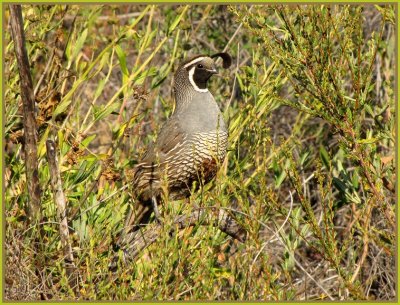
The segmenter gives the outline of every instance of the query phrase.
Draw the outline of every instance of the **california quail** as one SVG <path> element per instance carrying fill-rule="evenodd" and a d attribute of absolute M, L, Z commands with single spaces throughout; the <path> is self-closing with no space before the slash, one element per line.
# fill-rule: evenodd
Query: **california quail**
<path fill-rule="evenodd" d="M 133 207 L 126 217 L 123 235 L 138 229 L 139 225 L 147 222 L 153 210 L 158 217 L 157 202 L 160 202 L 162 191 L 166 189 L 169 197 L 174 200 L 189 197 L 193 186 L 205 184 L 211 180 L 216 174 L 218 166 L 224 159 L 226 155 L 228 133 L 222 114 L 213 96 L 207 89 L 207 82 L 212 75 L 217 73 L 213 57 L 222 57 L 224 69 L 231 65 L 231 57 L 226 53 L 219 53 L 212 56 L 199 55 L 191 58 L 180 65 L 175 74 L 173 87 L 176 105 L 174 112 L 161 129 L 156 141 L 150 145 L 141 161 L 135 166 L 133 176 L 133 189 L 135 193 L 135 202 Z"/>

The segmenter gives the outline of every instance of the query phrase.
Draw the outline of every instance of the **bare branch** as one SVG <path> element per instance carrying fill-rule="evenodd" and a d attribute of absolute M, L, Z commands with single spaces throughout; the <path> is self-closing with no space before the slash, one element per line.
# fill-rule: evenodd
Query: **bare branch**
<path fill-rule="evenodd" d="M 29 62 L 25 45 L 25 37 L 23 27 L 22 10 L 20 5 L 10 5 L 10 20 L 16 58 L 18 65 L 20 78 L 21 96 L 23 107 L 24 145 L 25 159 L 26 175 L 29 197 L 30 199 L 27 208 L 30 221 L 38 221 L 40 217 L 40 198 L 41 192 L 39 182 L 38 171 L 37 148 L 37 131 L 35 115 L 35 100 Z"/>
<path fill-rule="evenodd" d="M 66 213 L 66 202 L 64 193 L 62 187 L 62 182 L 60 172 L 58 166 L 58 160 L 56 152 L 56 147 L 54 141 L 50 140 L 46 140 L 47 157 L 49 165 L 51 182 L 54 198 L 57 208 L 57 213 L 59 220 L 60 227 L 59 227 L 61 243 L 64 253 L 64 259 L 67 277 L 69 278 L 69 283 L 71 288 L 77 288 L 77 281 L 74 275 L 75 266 L 71 243 L 70 242 L 69 230 L 67 218 Z"/>
<path fill-rule="evenodd" d="M 237 240 L 244 242 L 247 237 L 247 232 L 226 210 L 215 208 L 200 208 L 188 215 L 182 215 L 175 217 L 173 222 L 174 226 L 171 226 L 169 234 L 173 234 L 178 230 L 197 225 L 212 225 L 219 228 L 222 231 Z M 153 243 L 158 239 L 163 228 L 163 224 L 153 223 L 147 226 L 149 228 L 145 231 L 141 230 L 130 233 L 125 238 L 121 247 L 124 252 L 124 263 L 135 260 L 141 252 Z M 113 270 L 116 266 L 113 261 L 111 268 Z"/>

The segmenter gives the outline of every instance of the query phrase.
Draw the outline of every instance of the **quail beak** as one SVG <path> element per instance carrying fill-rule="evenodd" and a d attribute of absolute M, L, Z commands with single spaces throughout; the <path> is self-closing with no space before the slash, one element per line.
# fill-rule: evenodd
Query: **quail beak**
<path fill-rule="evenodd" d="M 212 74 L 217 75 L 218 75 L 218 71 L 214 68 L 215 69 L 208 69 L 207 71 Z"/>

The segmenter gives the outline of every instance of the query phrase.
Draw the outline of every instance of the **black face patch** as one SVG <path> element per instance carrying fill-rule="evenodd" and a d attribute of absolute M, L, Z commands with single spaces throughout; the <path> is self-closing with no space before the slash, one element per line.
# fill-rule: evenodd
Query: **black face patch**
<path fill-rule="evenodd" d="M 213 73 L 208 70 L 201 64 L 197 64 L 192 66 L 191 66 L 187 68 L 188 72 L 190 73 L 190 72 L 193 68 L 193 66 L 195 67 L 195 69 L 192 77 L 194 82 L 199 89 L 206 89 L 208 79 L 215 73 Z"/>
<path fill-rule="evenodd" d="M 196 67 L 195 70 L 193 77 L 193 80 L 200 90 L 201 89 L 206 89 L 207 82 L 208 80 L 212 75 L 212 73 L 211 73 L 203 68 L 203 69 Z"/>

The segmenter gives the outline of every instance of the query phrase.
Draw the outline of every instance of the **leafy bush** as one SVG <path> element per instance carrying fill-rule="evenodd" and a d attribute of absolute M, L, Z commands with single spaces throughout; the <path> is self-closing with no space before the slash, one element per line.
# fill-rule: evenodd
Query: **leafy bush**
<path fill-rule="evenodd" d="M 395 167 L 394 163 L 395 115 L 394 87 L 395 71 L 395 13 L 393 5 L 299 5 L 295 6 L 143 5 L 23 5 L 28 50 L 37 104 L 38 152 L 42 213 L 40 223 L 28 224 L 25 212 L 29 198 L 26 188 L 18 73 L 10 31 L 5 32 L 5 124 L 6 298 L 11 300 L 54 299 L 110 300 L 143 299 L 174 300 L 392 300 L 395 296 Z M 188 55 L 220 52 L 225 48 L 233 57 L 236 65 L 209 83 L 229 125 L 230 141 L 228 156 L 215 181 L 186 201 L 167 202 L 162 210 L 166 222 L 164 234 L 144 251 L 138 260 L 112 274 L 108 269 L 116 236 L 121 229 L 131 194 L 127 188 L 129 172 L 173 109 L 171 86 L 174 69 Z M 46 157 L 46 139 L 54 139 L 57 144 L 63 189 L 68 204 L 67 213 L 79 287 L 70 287 L 64 264 L 64 255 L 59 234 L 59 223 L 51 189 L 49 169 Z M 245 243 L 235 241 L 211 225 L 186 228 L 171 236 L 167 232 L 173 215 L 189 213 L 195 205 L 224 209 L 235 215 L 249 235 Z"/>

